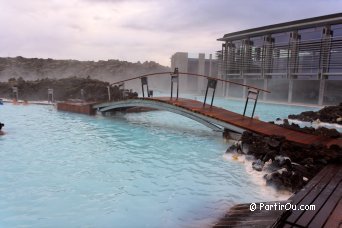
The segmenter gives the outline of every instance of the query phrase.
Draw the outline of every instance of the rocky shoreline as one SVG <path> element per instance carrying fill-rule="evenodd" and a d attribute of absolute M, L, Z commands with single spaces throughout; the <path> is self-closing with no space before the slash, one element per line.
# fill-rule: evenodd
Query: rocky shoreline
<path fill-rule="evenodd" d="M 288 120 L 286 119 L 284 119 L 282 124 L 280 124 L 278 125 L 288 129 L 299 131 L 306 133 L 315 135 L 319 135 L 330 138 L 338 138 L 342 137 L 342 134 L 335 129 L 332 129 L 324 127 L 315 128 L 311 127 L 306 127 L 306 126 L 302 128 L 297 124 L 293 123 L 290 124 Z M 273 123 L 274 125 L 274 121 L 269 123 Z"/>
<path fill-rule="evenodd" d="M 308 122 L 312 122 L 316 121 L 328 123 L 334 123 L 341 124 L 342 126 L 342 103 L 338 104 L 340 105 L 334 106 L 328 106 L 316 112 L 312 111 L 303 112 L 297 115 L 289 115 L 288 118 L 290 119 L 294 119 L 303 121 Z"/>
<path fill-rule="evenodd" d="M 328 148 L 323 145 L 319 142 L 306 146 L 287 141 L 285 137 L 274 135 L 267 137 L 258 135 L 246 130 L 242 135 L 240 140 L 228 148 L 227 152 L 230 152 L 247 155 L 252 155 L 254 159 L 252 166 L 253 169 L 260 172 L 263 171 L 266 173 L 264 177 L 266 184 L 274 187 L 279 190 L 287 190 L 293 192 L 299 190 L 324 167 L 328 164 L 333 163 L 342 163 L 342 148 L 337 145 L 332 145 Z M 307 127 L 301 128 L 298 124 L 290 123 L 286 118 L 280 126 L 294 130 L 316 135 L 320 135 L 331 138 L 341 138 L 342 134 L 335 129 L 330 129 L 323 127 L 317 128 Z M 331 107 L 327 107 L 317 112 L 321 117 L 324 112 L 325 114 L 324 120 L 328 119 L 332 122 L 338 118 L 339 112 L 342 107 L 341 105 Z M 295 116 L 304 121 L 308 121 L 306 112 Z M 330 116 L 325 112 L 328 110 L 334 110 Z M 296 115 L 291 115 L 289 117 L 293 117 Z"/>
<path fill-rule="evenodd" d="M 329 163 L 342 163 L 342 148 L 334 145 L 329 148 L 327 148 L 318 142 L 309 146 L 304 146 L 286 141 L 284 137 L 278 136 L 265 137 L 254 134 L 250 132 L 244 132 L 241 138 L 241 152 L 246 151 L 256 159 L 252 164 L 253 169 L 260 171 L 266 171 L 267 173 L 264 177 L 266 181 L 267 185 L 272 185 L 279 189 L 284 189 L 294 192 L 300 189 L 326 165 Z"/>

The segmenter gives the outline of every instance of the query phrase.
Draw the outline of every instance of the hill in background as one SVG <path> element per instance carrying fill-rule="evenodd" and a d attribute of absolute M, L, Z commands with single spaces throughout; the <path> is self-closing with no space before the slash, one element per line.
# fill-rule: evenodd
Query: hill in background
<path fill-rule="evenodd" d="M 27 100 L 31 101 L 48 100 L 48 89 L 53 89 L 54 100 L 63 101 L 71 99 L 75 99 L 89 101 L 108 101 L 108 87 L 110 83 L 94 79 L 72 77 L 60 79 L 40 79 L 32 81 L 26 81 L 20 77 L 19 79 L 11 79 L 6 82 L 0 82 L 0 98 L 14 99 L 16 97 L 12 90 L 13 86 L 17 87 L 19 92 L 18 95 L 19 100 Z M 123 91 L 116 86 L 111 86 L 111 100 L 123 99 Z M 137 96 L 137 94 L 131 93 L 127 93 L 127 97 Z"/>
<path fill-rule="evenodd" d="M 169 67 L 163 66 L 155 62 L 133 63 L 125 61 L 114 60 L 98 61 L 57 60 L 49 59 L 28 58 L 20 57 L 13 58 L 0 58 L 0 94 L 3 98 L 11 96 L 11 86 L 17 86 L 22 99 L 37 100 L 46 99 L 47 89 L 51 88 L 55 89 L 56 99 L 62 99 L 75 98 L 79 97 L 80 89 L 85 89 L 90 99 L 104 99 L 107 95 L 107 86 L 111 83 L 145 74 L 172 71 Z M 150 90 L 160 90 L 167 89 L 169 92 L 170 77 L 155 77 L 149 81 L 149 86 Z M 136 80 L 125 83 L 125 88 L 141 92 L 141 87 L 140 80 Z"/>
<path fill-rule="evenodd" d="M 15 58 L 0 58 L 0 81 L 6 81 L 11 78 L 22 78 L 25 80 L 34 80 L 46 78 L 57 79 L 75 77 L 85 78 L 89 77 L 109 82 L 112 82 L 131 77 L 156 72 L 170 71 L 170 67 L 163 66 L 153 61 L 141 63 L 133 63 L 125 61 L 116 60 L 98 61 L 59 60 L 32 58 L 25 58 L 20 56 Z"/>

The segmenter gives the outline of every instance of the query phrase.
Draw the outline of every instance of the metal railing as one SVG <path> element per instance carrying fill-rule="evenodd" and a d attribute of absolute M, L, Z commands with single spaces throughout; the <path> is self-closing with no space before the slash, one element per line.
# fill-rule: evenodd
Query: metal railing
<path fill-rule="evenodd" d="M 246 100 L 244 111 L 243 115 L 245 116 L 245 114 L 249 99 L 255 100 L 254 105 L 253 112 L 251 117 L 253 118 L 255 109 L 260 92 L 270 93 L 270 91 L 253 86 L 240 83 L 232 81 L 203 75 L 199 74 L 184 72 L 179 72 L 177 67 L 173 72 L 163 72 L 147 74 L 142 75 L 112 83 L 110 86 L 116 85 L 120 88 L 124 88 L 124 83 L 133 80 L 140 79 L 141 83 L 142 95 L 145 99 L 145 90 L 149 99 L 151 94 L 148 85 L 148 77 L 155 76 L 160 76 L 160 75 L 164 76 L 169 75 L 171 76 L 170 95 L 170 99 L 173 99 L 174 88 L 174 84 L 176 84 L 176 95 L 175 99 L 177 100 L 179 97 L 179 78 L 181 75 L 185 75 L 199 77 L 207 79 L 207 83 L 205 95 L 203 103 L 203 108 L 205 108 L 209 89 L 212 89 L 212 96 L 210 105 L 210 109 L 212 107 L 218 82 L 235 84 L 248 89 L 248 94 Z M 110 100 L 110 94 L 108 94 L 109 98 Z"/>
<path fill-rule="evenodd" d="M 262 77 L 268 74 L 277 73 L 283 73 L 286 77 L 290 77 L 291 75 L 310 74 L 314 77 L 317 77 L 321 74 L 327 75 L 330 73 L 342 73 L 342 36 L 331 37 L 324 37 L 319 39 L 305 40 L 291 40 L 281 43 L 267 42 L 257 45 L 243 45 L 235 47 L 234 45 L 226 48 L 225 44 L 223 49 L 217 52 L 217 55 L 220 59 L 220 71 L 222 75 L 242 77 L 241 76 L 253 73 Z"/>

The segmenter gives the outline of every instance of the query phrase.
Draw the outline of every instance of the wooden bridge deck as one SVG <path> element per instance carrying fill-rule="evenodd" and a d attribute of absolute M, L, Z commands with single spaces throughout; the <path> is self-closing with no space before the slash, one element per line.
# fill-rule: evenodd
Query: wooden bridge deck
<path fill-rule="evenodd" d="M 321 136 L 318 136 L 284 128 L 280 126 L 259 120 L 244 116 L 240 114 L 229 111 L 218 107 L 207 105 L 203 108 L 203 103 L 195 100 L 181 98 L 175 99 L 176 98 L 171 99 L 168 97 L 159 97 L 155 98 L 142 98 L 145 99 L 149 99 L 166 103 L 186 109 L 191 111 L 197 113 L 222 121 L 234 126 L 262 135 L 268 136 L 275 135 L 283 136 L 289 141 L 305 145 L 309 145 L 314 143 L 319 142 L 328 147 L 335 144 L 342 147 L 342 139 L 333 139 Z"/>

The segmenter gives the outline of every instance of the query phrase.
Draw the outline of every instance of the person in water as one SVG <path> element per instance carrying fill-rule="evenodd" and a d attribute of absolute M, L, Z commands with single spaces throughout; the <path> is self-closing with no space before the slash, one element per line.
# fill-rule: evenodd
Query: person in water
<path fill-rule="evenodd" d="M 2 127 L 4 127 L 4 124 L 0 122 L 0 135 L 3 135 L 4 133 L 5 132 L 1 131 Z"/>

